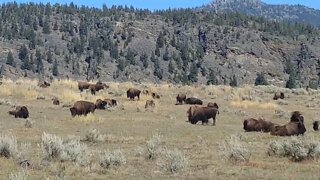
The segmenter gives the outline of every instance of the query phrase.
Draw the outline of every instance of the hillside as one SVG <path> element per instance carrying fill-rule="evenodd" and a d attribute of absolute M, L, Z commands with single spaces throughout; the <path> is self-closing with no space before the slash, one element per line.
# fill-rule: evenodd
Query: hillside
<path fill-rule="evenodd" d="M 225 84 L 235 86 L 255 83 L 258 76 L 265 79 L 271 84 L 293 87 L 300 86 L 308 86 L 317 87 L 319 83 L 320 70 L 319 65 L 320 50 L 319 30 L 313 26 L 306 24 L 271 21 L 263 18 L 249 16 L 237 13 L 223 13 L 219 14 L 202 10 L 198 11 L 191 9 L 170 10 L 153 12 L 126 7 L 104 7 L 100 9 L 84 7 L 79 7 L 75 5 L 25 4 L 8 3 L 1 6 L 0 11 L 0 53 L 1 75 L 10 78 L 24 76 L 35 78 L 69 77 L 75 79 L 99 79 L 103 81 L 120 81 L 152 82 L 169 81 L 175 83 Z"/>
<path fill-rule="evenodd" d="M 316 26 L 320 26 L 319 17 L 320 19 L 320 10 L 315 9 L 311 8 L 301 5 L 288 5 L 284 4 L 280 5 L 273 5 L 265 3 L 260 0 L 216 0 L 202 8 L 219 13 L 234 12 L 238 12 L 254 16 L 259 16 L 264 17 L 271 20 L 278 20 L 282 21 L 282 20 L 312 24 Z"/>

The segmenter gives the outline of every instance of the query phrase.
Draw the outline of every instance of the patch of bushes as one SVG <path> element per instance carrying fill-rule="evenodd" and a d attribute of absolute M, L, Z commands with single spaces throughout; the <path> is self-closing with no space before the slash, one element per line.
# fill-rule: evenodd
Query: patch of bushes
<path fill-rule="evenodd" d="M 159 153 L 160 153 L 161 149 L 160 144 L 161 146 L 161 140 L 162 136 L 160 134 L 156 133 L 146 142 L 146 150 L 147 158 L 150 159 L 155 160 Z"/>
<path fill-rule="evenodd" d="M 100 166 L 103 168 L 110 168 L 110 166 L 118 166 L 122 165 L 126 163 L 126 159 L 124 155 L 120 149 L 119 149 L 112 152 L 106 151 L 102 154 L 101 153 L 99 160 L 100 158 Z"/>
<path fill-rule="evenodd" d="M 106 135 L 100 133 L 99 130 L 95 129 L 91 129 L 86 135 L 85 139 L 84 140 L 89 142 L 96 143 L 105 141 L 106 137 Z"/>
<path fill-rule="evenodd" d="M 219 145 L 220 155 L 225 159 L 234 163 L 244 162 L 248 162 L 251 156 L 251 151 L 250 151 L 246 142 L 244 142 L 243 136 L 236 135 L 232 135 L 227 138 L 221 143 Z"/>
<path fill-rule="evenodd" d="M 25 172 L 20 172 L 22 173 L 12 174 L 14 173 L 9 174 L 9 178 L 8 176 L 9 180 L 27 180 L 27 176 Z"/>
<path fill-rule="evenodd" d="M 301 136 L 293 136 L 295 137 L 291 137 L 288 139 L 282 139 L 270 142 L 267 152 L 268 156 L 288 157 L 290 160 L 294 161 L 299 162 L 306 159 L 319 159 L 320 157 L 320 142 L 319 140 L 315 140 L 312 138 L 305 137 Z"/>
<path fill-rule="evenodd" d="M 177 149 L 173 149 L 175 150 L 165 150 L 164 154 L 163 159 L 159 165 L 164 169 L 169 172 L 174 173 L 183 169 L 187 167 L 188 163 L 188 162 L 183 152 L 182 152 Z"/>

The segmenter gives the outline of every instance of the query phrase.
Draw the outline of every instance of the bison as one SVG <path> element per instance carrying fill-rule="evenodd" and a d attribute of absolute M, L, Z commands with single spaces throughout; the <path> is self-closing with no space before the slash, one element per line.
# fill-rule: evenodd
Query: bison
<path fill-rule="evenodd" d="M 85 89 L 89 89 L 89 87 L 91 84 L 87 82 L 79 81 L 78 84 L 78 88 L 81 92 Z"/>
<path fill-rule="evenodd" d="M 243 129 L 247 132 L 257 131 L 260 132 L 260 131 L 265 132 L 270 132 L 274 128 L 275 124 L 269 121 L 266 121 L 260 118 L 259 120 L 253 119 L 255 118 L 252 118 L 244 120 L 243 125 Z"/>
<path fill-rule="evenodd" d="M 202 105 L 203 103 L 203 101 L 197 98 L 191 97 L 189 99 L 188 97 L 185 101 L 186 104 L 195 105 Z"/>
<path fill-rule="evenodd" d="M 59 99 L 55 97 L 53 99 L 52 97 L 53 105 L 59 105 L 60 103 Z"/>
<path fill-rule="evenodd" d="M 46 88 L 50 86 L 50 83 L 49 83 L 45 81 L 39 81 L 38 86 L 42 88 Z"/>
<path fill-rule="evenodd" d="M 97 84 L 93 84 L 89 85 L 89 88 L 92 95 L 93 95 L 97 94 L 95 93 L 105 88 L 109 88 L 110 87 L 105 84 L 100 82 L 95 83 Z"/>
<path fill-rule="evenodd" d="M 218 107 L 217 103 L 213 103 L 209 102 L 207 105 L 207 107 L 213 107 L 217 109 L 219 109 L 219 105 Z"/>
<path fill-rule="evenodd" d="M 153 92 L 152 94 L 151 94 L 153 99 L 160 99 L 160 95 Z"/>
<path fill-rule="evenodd" d="M 176 96 L 176 102 L 177 100 L 176 105 L 179 105 L 184 104 L 182 103 L 186 101 L 186 94 L 180 93 Z"/>
<path fill-rule="evenodd" d="M 206 122 L 207 125 L 209 119 L 212 118 L 213 120 L 213 124 L 212 124 L 214 127 L 216 119 L 216 115 L 218 111 L 216 108 L 210 107 L 201 107 L 193 106 L 192 108 L 191 106 L 187 112 L 188 114 L 188 120 L 189 120 L 191 124 L 195 124 L 199 121 L 202 121 L 203 126 Z"/>
<path fill-rule="evenodd" d="M 117 106 L 117 101 L 114 99 L 104 99 L 104 100 L 107 104 L 109 107 L 113 107 Z"/>
<path fill-rule="evenodd" d="M 148 90 L 143 90 L 142 93 L 146 95 L 149 95 L 150 91 Z"/>
<path fill-rule="evenodd" d="M 107 104 L 107 102 L 103 100 L 99 99 L 97 99 L 95 105 L 97 110 L 98 109 L 105 109 L 105 107 Z"/>
<path fill-rule="evenodd" d="M 78 101 L 74 103 L 73 107 L 70 108 L 70 110 L 72 117 L 76 116 L 77 115 L 85 115 L 85 116 L 89 113 L 94 113 L 95 109 L 96 109 L 96 105 L 94 103 L 86 101 Z"/>
<path fill-rule="evenodd" d="M 17 105 L 16 110 L 11 111 L 7 112 L 11 115 L 14 115 L 15 118 L 23 118 L 25 119 L 29 117 L 29 112 L 26 106 L 18 106 Z"/>
<path fill-rule="evenodd" d="M 282 92 L 276 92 L 274 95 L 273 100 L 284 99 L 284 93 Z"/>
<path fill-rule="evenodd" d="M 304 118 L 300 112 L 299 111 L 296 111 L 292 112 L 292 115 L 290 119 L 290 122 L 300 122 L 304 123 Z"/>
<path fill-rule="evenodd" d="M 134 100 L 134 99 L 137 95 L 139 101 L 140 99 L 140 95 L 141 91 L 137 89 L 131 88 L 127 90 L 127 98 L 130 98 L 130 100 Z"/>
<path fill-rule="evenodd" d="M 288 136 L 299 135 L 303 135 L 306 131 L 306 129 L 303 123 L 301 122 L 289 122 L 288 124 L 281 126 L 276 126 L 272 129 L 271 134 L 271 135 L 278 136 Z"/>
<path fill-rule="evenodd" d="M 319 121 L 314 121 L 313 123 L 313 127 L 314 131 L 318 131 L 319 129 Z"/>
<path fill-rule="evenodd" d="M 154 108 L 155 106 L 155 102 L 152 100 L 147 100 L 145 106 L 145 108 L 150 108 L 148 107 Z"/>

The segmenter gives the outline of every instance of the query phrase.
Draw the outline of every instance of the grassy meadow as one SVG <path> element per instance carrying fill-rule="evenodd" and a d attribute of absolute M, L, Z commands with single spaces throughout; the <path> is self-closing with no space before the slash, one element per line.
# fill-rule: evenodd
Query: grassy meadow
<path fill-rule="evenodd" d="M 23 158 L 29 161 L 31 165 L 27 168 L 21 167 L 19 159 L 14 157 L 10 158 L 0 157 L 0 179 L 18 179 L 22 177 L 29 179 L 320 179 L 320 165 L 317 158 L 295 162 L 285 157 L 269 156 L 267 152 L 270 142 L 285 139 L 291 137 L 278 137 L 272 136 L 268 133 L 245 133 L 243 129 L 243 120 L 250 117 L 257 118 L 262 117 L 282 125 L 289 121 L 291 111 L 300 110 L 305 118 L 306 134 L 301 138 L 319 140 L 319 132 L 314 132 L 312 128 L 313 121 L 319 119 L 320 101 L 320 91 L 298 89 L 292 90 L 269 86 L 254 87 L 248 86 L 233 88 L 226 86 L 182 86 L 167 84 L 160 84 L 106 83 L 111 87 L 98 92 L 94 97 L 89 91 L 79 92 L 76 81 L 68 80 L 54 80 L 48 88 L 37 87 L 38 81 L 29 79 L 19 79 L 15 81 L 3 79 L 0 88 L 0 114 L 2 114 L 0 122 L 0 155 L 3 142 L 1 138 L 12 137 L 16 140 L 17 148 L 13 151 L 18 154 L 23 152 Z M 188 97 L 194 96 L 203 100 L 205 105 L 209 102 L 216 102 L 219 106 L 220 113 L 217 117 L 216 126 L 192 125 L 186 122 L 189 105 L 175 105 L 175 97 L 179 92 L 186 93 Z M 104 110 L 96 110 L 94 114 L 90 114 L 86 117 L 71 117 L 69 106 L 78 100 L 86 100 L 94 102 L 99 98 L 114 98 L 119 102 L 117 107 Z M 240 138 L 241 142 L 236 141 L 229 150 L 240 148 L 248 150 L 250 157 L 244 161 L 232 161 L 224 156 L 226 149 L 221 149 L 223 143 L 231 136 Z M 126 97 L 126 90 L 131 87 L 142 90 L 147 89 L 160 94 L 161 98 L 155 100 L 156 107 L 152 109 L 144 109 L 145 102 L 152 99 L 151 95 L 142 94 L 139 101 L 129 101 Z M 48 159 L 44 150 L 46 145 L 54 147 L 55 143 L 65 149 L 76 149 L 72 156 Z M 28 120 L 32 125 L 28 129 L 25 125 L 27 120 L 14 118 L 7 113 L 18 105 L 24 105 L 28 107 L 30 115 Z M 285 93 L 286 99 L 276 101 L 272 100 L 274 93 L 280 90 Z M 47 144 L 42 143 L 47 138 L 46 134 L 55 135 L 55 140 Z M 52 97 L 57 97 L 60 101 L 60 106 L 52 105 Z M 72 145 L 72 139 L 78 141 Z M 238 143 L 243 143 L 237 148 Z"/>

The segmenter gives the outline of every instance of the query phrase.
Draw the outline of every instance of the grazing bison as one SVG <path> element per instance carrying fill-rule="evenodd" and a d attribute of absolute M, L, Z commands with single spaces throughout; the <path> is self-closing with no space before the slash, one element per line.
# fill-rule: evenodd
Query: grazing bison
<path fill-rule="evenodd" d="M 289 122 L 288 124 L 281 126 L 276 126 L 272 129 L 271 134 L 271 135 L 278 136 L 288 136 L 299 135 L 303 135 L 306 131 L 306 129 L 303 123 L 301 122 Z"/>
<path fill-rule="evenodd" d="M 284 93 L 282 92 L 276 92 L 274 95 L 273 100 L 284 99 Z"/>
<path fill-rule="evenodd" d="M 299 111 L 296 111 L 292 112 L 292 115 L 290 119 L 291 122 L 300 122 L 304 123 L 304 118 L 300 112 Z"/>
<path fill-rule="evenodd" d="M 85 115 L 85 116 L 89 113 L 94 113 L 95 109 L 96 109 L 96 105 L 94 103 L 86 101 L 78 101 L 74 103 L 73 107 L 70 108 L 70 110 L 72 117 L 76 116 L 77 115 Z"/>
<path fill-rule="evenodd" d="M 85 89 L 89 89 L 89 87 L 91 84 L 87 82 L 79 81 L 78 84 L 78 88 L 81 92 Z"/>
<path fill-rule="evenodd" d="M 39 81 L 38 86 L 42 88 L 46 88 L 50 86 L 50 83 L 49 83 L 45 81 Z"/>
<path fill-rule="evenodd" d="M 141 91 L 137 89 L 131 88 L 127 90 L 127 98 L 130 98 L 130 100 L 134 100 L 134 99 L 137 95 L 139 101 L 140 99 L 140 95 Z"/>
<path fill-rule="evenodd" d="M 59 99 L 57 97 L 55 97 L 53 98 L 52 99 L 54 105 L 59 105 L 60 103 Z"/>
<path fill-rule="evenodd" d="M 117 106 L 117 101 L 114 99 L 104 99 L 104 100 L 107 104 L 109 107 L 113 107 Z"/>
<path fill-rule="evenodd" d="M 318 131 L 319 129 L 319 121 L 314 121 L 313 123 L 313 127 L 314 131 Z"/>
<path fill-rule="evenodd" d="M 92 95 L 93 95 L 97 94 L 95 93 L 105 88 L 109 88 L 110 87 L 105 84 L 100 82 L 95 83 L 97 84 L 93 84 L 89 85 L 89 89 L 90 89 Z"/>
<path fill-rule="evenodd" d="M 257 120 L 253 118 L 249 118 L 251 119 L 246 119 L 243 123 L 243 129 L 247 132 L 257 131 L 260 132 L 260 131 L 265 132 L 270 132 L 274 128 L 275 124 L 269 121 L 266 121 L 262 119 Z"/>
<path fill-rule="evenodd" d="M 203 103 L 203 101 L 197 98 L 191 97 L 189 99 L 188 97 L 185 101 L 186 104 L 197 105 L 202 105 Z"/>
<path fill-rule="evenodd" d="M 98 109 L 105 109 L 105 107 L 107 104 L 107 102 L 103 100 L 99 99 L 97 99 L 95 105 L 97 110 Z"/>
<path fill-rule="evenodd" d="M 195 124 L 199 121 L 202 121 L 203 126 L 205 123 L 208 124 L 208 121 L 211 117 L 213 120 L 213 124 L 212 124 L 214 127 L 216 119 L 216 115 L 218 111 L 216 108 L 210 107 L 201 107 L 193 106 L 195 107 L 190 107 L 188 111 L 187 110 L 188 116 L 188 120 L 192 123 L 190 124 Z"/>
<path fill-rule="evenodd" d="M 152 94 L 152 98 L 155 99 L 160 99 L 160 95 L 153 92 Z"/>
<path fill-rule="evenodd" d="M 185 103 L 186 101 L 186 94 L 180 93 L 176 96 L 177 103 L 176 101 L 176 105 L 182 105 L 184 101 Z"/>
<path fill-rule="evenodd" d="M 145 108 L 150 108 L 148 107 L 154 108 L 155 106 L 155 102 L 152 100 L 147 100 L 145 106 Z"/>
<path fill-rule="evenodd" d="M 17 105 L 16 110 L 10 111 L 8 113 L 15 116 L 15 118 L 23 118 L 25 119 L 29 117 L 29 112 L 26 106 L 18 106 Z"/>

